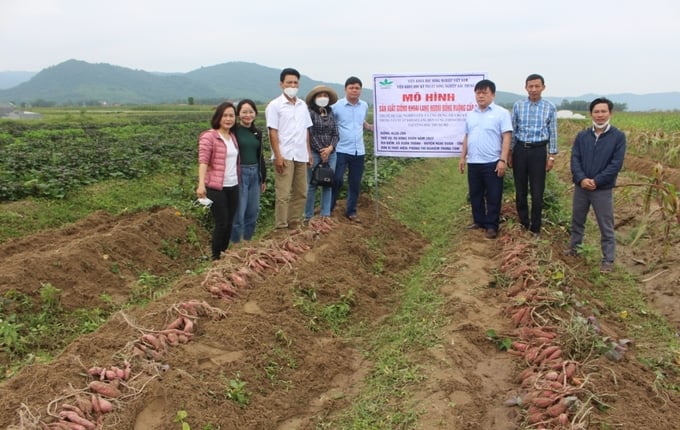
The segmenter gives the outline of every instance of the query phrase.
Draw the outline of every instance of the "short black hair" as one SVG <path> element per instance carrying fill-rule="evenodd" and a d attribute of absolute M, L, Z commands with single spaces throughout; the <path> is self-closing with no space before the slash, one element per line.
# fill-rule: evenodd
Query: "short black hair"
<path fill-rule="evenodd" d="M 594 110 L 595 105 L 604 103 L 608 105 L 608 108 L 611 113 L 613 110 L 614 105 L 612 101 L 604 97 L 600 97 L 595 99 L 590 103 L 589 110 L 592 114 L 593 108 Z"/>
<path fill-rule="evenodd" d="M 476 83 L 474 90 L 475 92 L 481 90 L 487 89 L 487 88 L 492 92 L 490 93 L 495 94 L 496 90 L 496 86 L 494 82 L 490 80 L 486 79 L 483 79 Z"/>
<path fill-rule="evenodd" d="M 538 74 L 531 74 L 526 78 L 525 83 L 526 84 L 530 81 L 538 79 L 541 81 L 542 85 L 545 85 L 545 81 L 542 75 Z"/>
<path fill-rule="evenodd" d="M 226 101 L 228 102 L 224 102 L 217 106 L 211 120 L 211 127 L 216 130 L 220 129 L 221 124 L 220 123 L 225 110 L 229 108 L 233 108 L 236 116 L 236 108 L 232 102 Z"/>
<path fill-rule="evenodd" d="M 359 84 L 360 87 L 363 87 L 362 82 L 358 77 L 352 76 L 351 75 L 345 82 L 345 88 L 350 85 L 357 84 Z"/>
<path fill-rule="evenodd" d="M 292 68 L 285 68 L 281 71 L 280 76 L 280 82 L 284 82 L 286 76 L 289 75 L 293 75 L 300 79 L 300 74 L 296 69 Z"/>

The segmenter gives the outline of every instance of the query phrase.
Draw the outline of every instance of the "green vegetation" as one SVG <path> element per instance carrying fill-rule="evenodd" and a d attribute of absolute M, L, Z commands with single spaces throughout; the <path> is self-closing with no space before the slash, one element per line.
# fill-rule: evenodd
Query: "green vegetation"
<path fill-rule="evenodd" d="M 362 331 L 362 348 L 374 367 L 352 407 L 330 421 L 319 422 L 318 428 L 371 429 L 416 428 L 419 412 L 410 406 L 409 394 L 425 377 L 413 355 L 440 342 L 439 330 L 445 322 L 441 310 L 443 299 L 438 289 L 444 281 L 437 274 L 454 250 L 469 215 L 466 199 L 467 186 L 464 175 L 458 174 L 451 160 L 401 160 L 379 159 L 380 197 L 403 223 L 422 234 L 430 243 L 418 264 L 393 286 L 400 296 L 399 307 L 384 321 L 379 330 Z M 194 129 L 177 127 L 183 136 L 170 146 L 170 154 L 185 154 L 184 159 L 168 160 L 164 156 L 138 175 L 127 178 L 102 176 L 91 183 L 75 181 L 61 192 L 38 194 L 10 203 L 3 203 L 0 213 L 0 242 L 77 220 L 96 210 L 104 210 L 114 213 L 147 209 L 159 205 L 172 205 L 206 223 L 206 212 L 191 205 L 195 183 L 195 144 L 198 131 L 205 127 L 211 112 L 205 106 L 185 112 Z M 116 310 L 109 298 L 101 297 L 106 308 L 68 312 L 61 307 L 59 287 L 46 284 L 40 288 L 40 302 L 36 305 L 24 294 L 12 290 L 0 298 L 0 347 L 15 360 L 12 368 L 0 369 L 6 378 L 26 363 L 47 361 L 75 337 L 94 330 Z M 677 368 L 680 346 L 672 330 L 660 316 L 648 308 L 634 278 L 624 274 L 610 279 L 593 272 L 586 281 L 606 288 L 592 288 L 585 299 L 602 304 L 606 312 L 619 315 L 633 338 L 647 340 L 639 345 L 638 358 L 656 372 L 659 386 L 680 389 L 670 386 L 668 375 Z M 72 124 L 81 120 L 92 128 L 88 133 L 103 136 L 101 128 L 110 133 L 108 144 L 136 154 L 143 141 L 130 134 L 133 129 L 113 125 L 130 121 L 147 121 L 146 126 L 134 129 L 144 131 L 148 139 L 156 139 L 150 124 L 159 123 L 158 133 L 167 130 L 159 124 L 185 121 L 183 112 L 155 112 L 146 110 L 118 112 L 105 121 L 106 112 L 74 114 L 61 111 L 52 118 L 19 127 L 10 122 L 0 121 L 0 149 L 21 144 L 25 131 L 49 130 L 62 122 L 70 138 L 63 137 L 52 131 L 44 135 L 60 143 L 36 151 L 52 154 L 28 154 L 40 160 L 53 160 L 52 169 L 65 157 L 62 145 L 68 146 L 71 138 L 82 143 L 90 136 Z M 310 319 L 310 328 L 316 330 L 322 324 L 332 329 L 336 336 L 348 336 L 362 329 L 351 326 L 353 291 L 347 290 L 323 305 L 317 296 L 318 286 L 310 285 L 298 291 L 296 306 Z M 298 365 L 287 349 L 291 342 L 282 328 L 274 332 L 278 345 L 267 357 L 262 357 L 264 377 L 273 383 L 287 384 L 281 374 Z M 550 175 L 546 225 L 550 228 L 564 228 L 568 220 L 569 194 L 559 187 L 556 175 Z M 571 349 L 586 357 L 593 350 L 602 353 L 606 348 L 601 338 L 593 336 L 580 317 L 574 316 L 565 323 L 573 335 Z M 168 280 L 148 273 L 141 273 L 129 302 L 142 305 L 162 295 Z M 232 379 L 222 375 L 225 385 L 224 397 L 246 408 L 252 396 L 237 373 Z M 270 222 L 274 187 L 271 183 L 263 200 L 262 226 Z M 596 235 L 590 235 L 580 251 L 587 261 L 596 259 Z M 571 136 L 586 123 L 566 120 L 560 124 L 562 136 Z M 502 349 L 507 347 L 507 341 L 490 328 L 485 334 Z M 188 429 L 187 411 L 177 411 L 175 422 Z M 376 187 L 371 174 L 364 177 L 364 191 L 371 191 Z M 5 178 L 22 172 L 4 170 L 14 167 L 1 164 L 0 177 Z M 565 269 L 552 269 L 555 283 L 563 282 Z M 163 244 L 164 252 L 171 257 L 176 249 L 173 240 Z M 34 174 L 47 184 L 46 190 L 57 190 L 37 169 Z M 545 267 L 551 260 L 549 250 L 545 249 Z M 374 267 L 376 274 L 383 271 L 379 260 Z M 115 134 L 119 127 L 125 136 Z M 369 156 L 367 166 L 375 161 Z M 496 287 L 504 286 L 500 278 Z M 213 429 L 209 423 L 203 429 Z"/>
<path fill-rule="evenodd" d="M 240 375 L 237 373 L 234 379 L 229 379 L 228 386 L 225 390 L 225 398 L 226 398 L 236 403 L 239 407 L 243 408 L 249 405 L 252 393 L 248 392 L 245 387 L 247 384 L 246 382 L 240 379 Z"/>
<path fill-rule="evenodd" d="M 39 288 L 39 302 L 35 303 L 29 295 L 13 290 L 6 292 L 0 299 L 0 350 L 9 356 L 11 364 L 0 364 L 0 380 L 9 377 L 26 364 L 48 362 L 54 354 L 62 349 L 78 336 L 91 332 L 104 323 L 112 312 L 111 308 L 80 309 L 72 312 L 64 309 L 61 303 L 61 290 L 47 282 Z"/>

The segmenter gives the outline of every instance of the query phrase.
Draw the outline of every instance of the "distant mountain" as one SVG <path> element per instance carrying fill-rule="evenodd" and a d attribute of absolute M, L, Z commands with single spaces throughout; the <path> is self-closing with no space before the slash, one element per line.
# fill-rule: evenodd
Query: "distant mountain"
<path fill-rule="evenodd" d="M 4 89 L 11 88 L 24 82 L 29 80 L 36 74 L 35 72 L 21 71 L 0 71 L 0 90 Z"/>
<path fill-rule="evenodd" d="M 45 69 L 28 80 L 14 87 L 0 91 L 0 101 L 10 101 L 16 104 L 91 104 L 95 103 L 122 104 L 185 103 L 192 97 L 196 102 L 207 101 L 211 102 L 228 99 L 235 100 L 250 98 L 258 102 L 267 102 L 280 94 L 279 79 L 280 70 L 244 62 L 231 62 L 198 69 L 184 74 L 154 73 L 105 64 L 93 64 L 76 60 L 70 60 Z M 300 82 L 300 92 L 303 96 L 316 85 L 324 84 L 336 90 L 340 96 L 344 95 L 344 85 L 317 81 L 302 75 Z M 373 96 L 371 90 L 367 89 L 361 93 L 364 100 L 370 101 Z"/>
<path fill-rule="evenodd" d="M 260 103 L 264 103 L 280 94 L 279 79 L 280 69 L 244 62 L 228 62 L 198 69 L 185 73 L 164 73 L 135 70 L 103 63 L 94 64 L 76 60 L 69 60 L 38 72 L 0 72 L 0 102 L 8 102 L 34 104 L 44 103 L 53 104 L 91 104 L 95 103 L 124 104 L 185 103 L 192 97 L 196 103 L 207 102 L 213 103 L 225 99 L 235 100 L 250 98 Z M 680 92 L 670 92 L 639 95 L 628 93 L 604 95 L 617 103 L 625 103 L 630 111 L 669 110 L 680 110 Z M 323 84 L 334 88 L 340 96 L 344 95 L 344 84 L 313 80 L 303 75 L 300 81 L 300 94 L 304 96 L 315 85 Z M 525 98 L 527 94 L 520 94 L 498 91 L 496 95 L 496 103 L 509 107 L 517 100 Z M 586 94 L 578 97 L 545 97 L 559 106 L 564 101 L 584 100 L 589 101 L 601 95 Z M 372 104 L 373 91 L 367 88 L 362 93 L 362 98 Z"/>
<path fill-rule="evenodd" d="M 186 101 L 189 95 L 196 97 L 213 97 L 214 93 L 209 87 L 180 75 L 159 76 L 146 72 L 105 64 L 92 64 L 75 60 L 69 60 L 63 63 L 44 69 L 29 80 L 13 88 L 0 91 L 0 100 L 7 100 L 16 103 L 36 103 L 40 101 L 53 102 L 59 104 L 75 104 L 99 102 L 131 104 L 141 104 Z"/>

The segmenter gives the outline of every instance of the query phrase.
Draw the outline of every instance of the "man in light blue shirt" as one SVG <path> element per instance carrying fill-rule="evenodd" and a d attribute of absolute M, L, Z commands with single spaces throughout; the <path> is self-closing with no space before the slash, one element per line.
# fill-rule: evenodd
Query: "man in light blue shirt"
<path fill-rule="evenodd" d="M 332 111 L 338 126 L 339 136 L 339 141 L 336 147 L 337 158 L 332 197 L 331 212 L 334 210 L 339 193 L 343 185 L 345 170 L 348 170 L 348 186 L 346 207 L 344 216 L 352 222 L 360 222 L 357 212 L 357 206 L 364 169 L 365 156 L 364 129 L 372 131 L 374 126 L 366 122 L 368 110 L 368 104 L 360 98 L 362 87 L 361 79 L 352 76 L 345 81 L 345 96 L 332 106 Z"/>
<path fill-rule="evenodd" d="M 553 168 L 557 151 L 557 130 L 556 109 L 553 103 L 542 98 L 542 93 L 545 88 L 544 78 L 537 74 L 531 74 L 526 78 L 525 87 L 529 98 L 518 101 L 514 104 L 512 114 L 513 132 L 512 147 L 510 159 L 515 187 L 516 207 L 520 223 L 525 229 L 530 231 L 535 238 L 539 238 L 542 225 L 542 218 L 543 198 L 547 172 Z M 529 213 L 528 198 L 529 190 L 531 195 L 531 210 Z"/>
<path fill-rule="evenodd" d="M 484 229 L 486 238 L 495 239 L 498 233 L 503 189 L 503 178 L 506 170 L 512 132 L 512 121 L 508 111 L 494 103 L 496 87 L 492 81 L 485 79 L 478 82 L 474 89 L 477 107 L 467 115 L 465 127 L 466 132 L 464 137 L 459 167 L 461 174 L 465 172 L 466 163 L 468 168 L 468 182 L 473 221 L 468 229 Z"/>

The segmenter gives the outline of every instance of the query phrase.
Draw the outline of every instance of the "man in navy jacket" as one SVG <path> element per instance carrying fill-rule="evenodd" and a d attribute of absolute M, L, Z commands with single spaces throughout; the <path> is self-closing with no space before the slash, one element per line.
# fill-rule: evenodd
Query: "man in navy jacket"
<path fill-rule="evenodd" d="M 613 188 L 616 184 L 617 176 L 623 165 L 626 148 L 626 138 L 624 133 L 609 124 L 613 108 L 613 102 L 605 98 L 597 98 L 591 102 L 589 107 L 593 125 L 579 133 L 574 142 L 571 155 L 571 169 L 574 185 L 570 247 L 566 252 L 570 255 L 575 255 L 578 248 L 582 243 L 585 231 L 585 224 L 591 204 L 595 213 L 601 238 L 602 259 L 600 269 L 602 273 L 611 272 L 615 257 L 615 240 L 613 202 Z"/>

